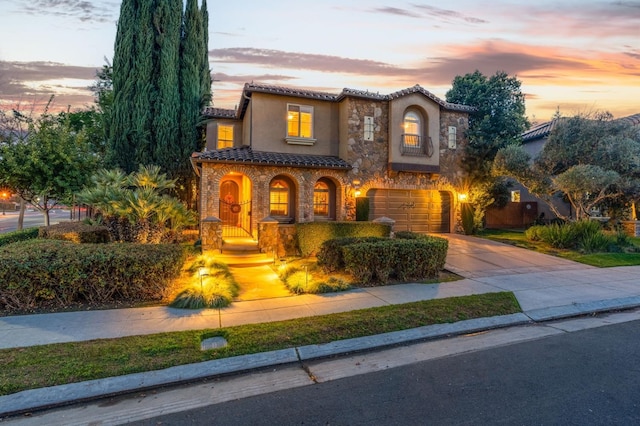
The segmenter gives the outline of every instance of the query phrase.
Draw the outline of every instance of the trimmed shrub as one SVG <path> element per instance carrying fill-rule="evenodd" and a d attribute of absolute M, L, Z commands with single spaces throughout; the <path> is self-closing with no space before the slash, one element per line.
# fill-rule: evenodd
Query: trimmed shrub
<path fill-rule="evenodd" d="M 383 240 L 387 240 L 387 238 L 381 237 L 366 237 L 362 238 L 354 237 L 346 237 L 328 240 L 322 243 L 321 247 L 317 255 L 317 262 L 318 266 L 322 267 L 324 271 L 328 273 L 340 270 L 345 269 L 344 257 L 342 248 L 348 245 L 360 242 L 374 242 Z"/>
<path fill-rule="evenodd" d="M 401 281 L 406 281 L 425 278 L 435 278 L 444 267 L 448 248 L 448 240 L 438 237 L 424 236 L 424 238 L 397 241 L 395 249 L 393 267 L 396 277 Z"/>
<path fill-rule="evenodd" d="M 356 221 L 369 221 L 370 201 L 368 197 L 357 197 L 356 200 Z"/>
<path fill-rule="evenodd" d="M 397 231 L 399 232 L 395 232 L 395 238 L 400 239 L 417 239 L 428 238 L 428 236 L 424 234 L 421 234 L 410 231 Z"/>
<path fill-rule="evenodd" d="M 110 235 L 107 227 L 99 225 L 92 225 L 81 222 L 63 222 L 46 227 L 39 228 L 39 238 L 62 240 L 77 243 L 108 243 L 110 240 Z"/>
<path fill-rule="evenodd" d="M 425 236 L 424 238 L 408 239 L 393 239 L 381 241 L 356 243 L 344 246 L 342 250 L 347 271 L 351 273 L 357 281 L 366 284 L 386 283 L 392 274 L 402 281 L 414 279 L 431 278 L 437 277 L 439 272 L 444 268 L 448 246 L 448 241 L 442 238 Z"/>
<path fill-rule="evenodd" d="M 177 245 L 145 245 L 125 243 L 119 244 L 76 244 L 66 241 L 38 239 L 13 243 L 0 252 L 0 309 L 7 311 L 27 311 L 35 309 L 56 309 L 79 303 L 105 303 L 155 301 L 163 298 L 172 280 L 180 274 L 185 258 L 183 249 Z"/>
<path fill-rule="evenodd" d="M 36 228 L 29 228 L 21 230 L 12 231 L 4 234 L 0 234 L 0 247 L 17 242 L 22 241 L 38 238 L 39 230 L 36 226 Z"/>
<path fill-rule="evenodd" d="M 309 222 L 296 224 L 296 231 L 299 248 L 303 257 L 315 255 L 320 249 L 323 242 L 332 239 L 346 237 L 389 237 L 391 232 L 391 226 L 386 224 L 367 222 L 357 222 L 349 221 L 347 222 Z"/>
<path fill-rule="evenodd" d="M 476 230 L 475 214 L 475 210 L 472 204 L 468 203 L 462 203 L 461 208 L 461 218 L 463 230 L 466 235 L 472 235 Z"/>

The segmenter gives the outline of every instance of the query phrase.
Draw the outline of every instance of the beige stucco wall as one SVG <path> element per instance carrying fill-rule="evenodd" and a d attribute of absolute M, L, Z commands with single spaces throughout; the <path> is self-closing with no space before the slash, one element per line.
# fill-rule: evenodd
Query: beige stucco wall
<path fill-rule="evenodd" d="M 258 151 L 316 155 L 330 155 L 337 156 L 339 152 L 339 144 L 338 105 L 331 102 L 302 98 L 280 96 L 271 94 L 253 93 L 249 108 L 253 116 L 253 133 L 251 137 L 251 146 L 253 150 Z M 287 130 L 287 104 L 313 106 L 313 138 L 316 142 L 311 146 L 290 144 L 286 142 Z"/>
<path fill-rule="evenodd" d="M 432 100 L 419 93 L 415 93 L 395 99 L 390 102 L 389 123 L 389 148 L 390 162 L 396 163 L 429 165 L 434 166 L 439 166 L 439 152 L 437 145 L 439 140 L 440 118 L 440 107 Z M 416 109 L 421 112 L 426 125 L 422 129 L 431 139 L 434 146 L 434 151 L 432 157 L 420 156 L 409 156 L 401 154 L 402 135 L 404 131 L 403 125 L 405 112 L 411 108 Z"/>
<path fill-rule="evenodd" d="M 206 144 L 205 146 L 207 150 L 213 150 L 217 149 L 218 135 L 218 125 L 228 125 L 233 126 L 234 146 L 239 146 L 240 141 L 243 139 L 243 131 L 244 123 L 238 120 L 232 119 L 215 119 L 207 121 L 206 125 Z"/>

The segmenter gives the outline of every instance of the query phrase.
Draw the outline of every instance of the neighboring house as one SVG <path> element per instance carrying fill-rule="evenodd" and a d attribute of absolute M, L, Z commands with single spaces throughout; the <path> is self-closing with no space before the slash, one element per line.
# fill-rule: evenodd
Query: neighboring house
<path fill-rule="evenodd" d="M 549 137 L 552 132 L 564 118 L 559 118 L 535 126 L 522 134 L 522 145 L 524 150 L 534 159 L 541 153 Z M 520 203 L 538 202 L 538 215 L 542 214 L 544 219 L 550 220 L 556 217 L 545 202 L 543 202 L 532 195 L 523 187 L 517 183 L 512 192 L 512 201 L 517 198 Z M 554 197 L 554 204 L 563 215 L 570 217 L 574 216 L 570 203 L 564 201 L 561 196 Z M 625 122 L 633 126 L 640 126 L 640 113 L 617 119 L 615 120 Z"/>
<path fill-rule="evenodd" d="M 450 233 L 460 229 L 459 200 L 454 184 L 460 179 L 457 163 L 466 141 L 465 136 L 472 107 L 447 103 L 418 85 L 388 95 L 349 89 L 337 94 L 251 83 L 244 86 L 238 107 L 234 110 L 206 108 L 206 149 L 193 153 L 191 161 L 200 179 L 200 212 L 203 246 L 216 246 L 223 236 L 247 236 L 260 239 L 260 223 L 277 223 L 281 238 L 292 238 L 291 224 L 314 221 L 350 221 L 365 215 L 368 220 L 386 217 L 395 221 L 394 230 L 409 230 L 417 232 Z M 211 226 L 222 227 L 222 234 L 206 231 Z"/>

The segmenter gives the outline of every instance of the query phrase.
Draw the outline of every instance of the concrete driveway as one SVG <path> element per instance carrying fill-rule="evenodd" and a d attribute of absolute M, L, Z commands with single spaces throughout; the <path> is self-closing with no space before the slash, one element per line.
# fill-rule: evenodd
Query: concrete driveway
<path fill-rule="evenodd" d="M 594 311 L 609 305 L 620 307 L 636 303 L 640 295 L 640 266 L 633 266 L 606 268 L 598 268 L 500 243 L 474 237 L 453 234 L 444 236 L 449 240 L 449 250 L 445 268 L 467 278 L 450 284 L 463 286 L 468 289 L 474 288 L 476 292 L 510 291 L 514 293 L 524 312 L 533 317 L 539 314 L 547 315 L 552 311 L 560 307 L 565 311 L 572 306 L 593 306 Z"/>
<path fill-rule="evenodd" d="M 592 267 L 565 259 L 543 254 L 501 243 L 470 236 L 454 234 L 442 234 L 441 236 L 449 240 L 449 248 L 446 263 L 446 269 L 468 278 L 502 275 L 507 275 L 564 270 L 575 270 L 592 269 Z"/>

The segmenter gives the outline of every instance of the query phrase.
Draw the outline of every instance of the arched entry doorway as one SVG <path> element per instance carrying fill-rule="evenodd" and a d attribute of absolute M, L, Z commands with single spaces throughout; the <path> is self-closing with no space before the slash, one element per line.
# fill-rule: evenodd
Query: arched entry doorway
<path fill-rule="evenodd" d="M 223 237 L 253 237 L 251 218 L 252 201 L 251 196 L 251 182 L 249 178 L 242 174 L 230 173 L 221 179 L 220 187 L 219 212 L 223 227 Z"/>

